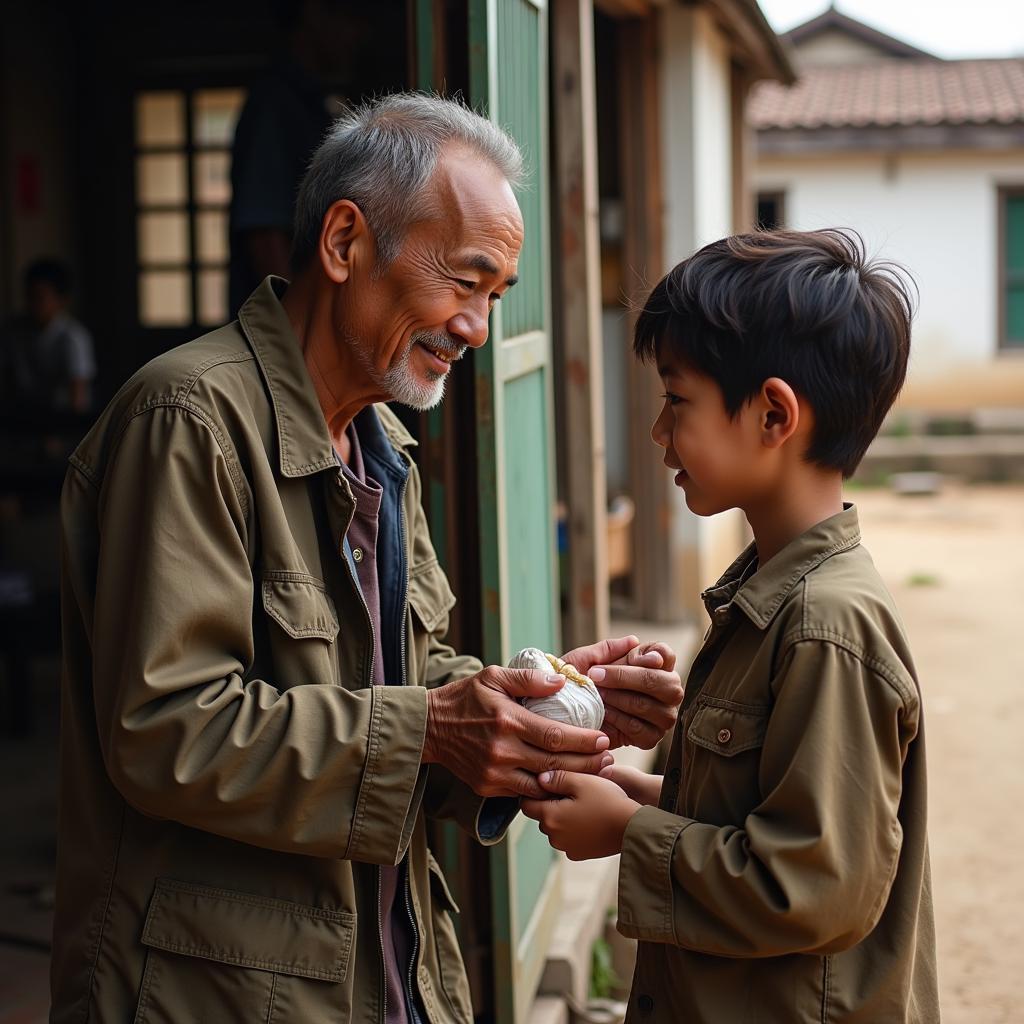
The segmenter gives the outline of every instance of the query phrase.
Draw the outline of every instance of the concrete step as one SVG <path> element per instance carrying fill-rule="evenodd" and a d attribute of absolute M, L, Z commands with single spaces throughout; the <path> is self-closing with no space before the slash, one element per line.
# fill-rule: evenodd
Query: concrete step
<path fill-rule="evenodd" d="M 878 482 L 882 477 L 901 472 L 937 472 L 969 482 L 996 481 L 1024 481 L 1024 434 L 977 434 L 965 436 L 879 436 L 873 442 L 855 476 L 862 481 Z"/>

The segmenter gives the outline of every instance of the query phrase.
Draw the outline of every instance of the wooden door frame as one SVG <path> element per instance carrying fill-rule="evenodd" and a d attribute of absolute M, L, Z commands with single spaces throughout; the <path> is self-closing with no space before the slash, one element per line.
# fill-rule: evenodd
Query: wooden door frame
<path fill-rule="evenodd" d="M 553 0 L 551 8 L 551 68 L 553 233 L 556 240 L 553 336 L 558 417 L 556 441 L 561 499 L 565 509 L 567 545 L 562 590 L 566 600 L 562 621 L 565 646 L 572 648 L 608 635 L 609 625 L 607 538 L 607 478 L 604 405 L 604 367 L 601 317 L 599 216 L 594 24 L 593 0 Z"/>

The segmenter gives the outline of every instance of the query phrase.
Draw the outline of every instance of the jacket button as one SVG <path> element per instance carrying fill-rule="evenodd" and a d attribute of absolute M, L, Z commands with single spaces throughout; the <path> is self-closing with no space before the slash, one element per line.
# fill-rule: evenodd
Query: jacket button
<path fill-rule="evenodd" d="M 717 737 L 719 744 L 725 744 L 729 743 L 732 737 L 731 729 L 723 728 L 718 732 Z"/>
<path fill-rule="evenodd" d="M 357 547 L 352 550 L 353 559 L 357 564 L 361 563 L 364 557 L 364 553 L 362 549 Z"/>
<path fill-rule="evenodd" d="M 681 770 L 677 767 L 673 767 L 669 773 L 670 780 L 674 783 L 678 784 L 680 780 L 681 776 Z"/>
<path fill-rule="evenodd" d="M 641 1013 L 648 1014 L 652 1012 L 654 1008 L 654 1002 L 653 998 L 646 994 L 643 994 L 638 997 L 637 1006 Z"/>

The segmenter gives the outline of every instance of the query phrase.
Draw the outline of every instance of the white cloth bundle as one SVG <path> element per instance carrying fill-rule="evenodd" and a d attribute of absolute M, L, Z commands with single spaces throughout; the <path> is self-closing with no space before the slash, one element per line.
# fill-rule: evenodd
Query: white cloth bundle
<path fill-rule="evenodd" d="M 549 673 L 553 671 L 566 676 L 566 683 L 558 692 L 548 697 L 525 698 L 521 701 L 527 709 L 534 713 L 555 721 L 587 729 L 600 729 L 604 719 L 604 705 L 600 693 L 592 680 L 567 663 L 536 648 L 526 648 L 515 655 L 507 667 L 515 669 L 532 669 Z"/>

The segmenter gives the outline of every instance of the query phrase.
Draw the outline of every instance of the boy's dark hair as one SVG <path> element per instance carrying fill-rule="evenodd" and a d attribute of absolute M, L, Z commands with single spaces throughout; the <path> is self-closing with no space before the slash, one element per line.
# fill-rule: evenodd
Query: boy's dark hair
<path fill-rule="evenodd" d="M 35 261 L 27 267 L 24 273 L 24 280 L 26 287 L 38 283 L 49 284 L 58 295 L 66 298 L 71 294 L 72 280 L 71 272 L 67 265 L 60 261 L 53 259 L 44 258 Z"/>
<path fill-rule="evenodd" d="M 635 325 L 634 352 L 643 361 L 655 360 L 659 353 L 679 358 L 718 382 L 729 416 L 735 416 L 771 376 L 781 377 L 811 405 L 816 418 L 807 460 L 851 477 L 904 383 L 908 363 L 913 306 L 910 279 L 899 265 L 869 260 L 860 234 L 840 228 L 814 231 L 779 230 L 732 236 L 706 246 L 670 271 L 652 290 Z"/>

